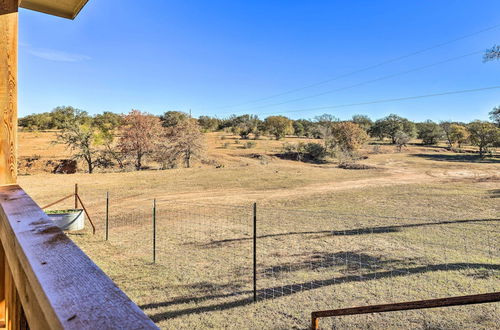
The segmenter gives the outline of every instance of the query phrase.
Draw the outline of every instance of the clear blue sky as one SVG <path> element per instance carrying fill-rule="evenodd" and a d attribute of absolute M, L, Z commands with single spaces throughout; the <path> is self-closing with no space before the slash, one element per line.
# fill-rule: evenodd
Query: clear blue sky
<path fill-rule="evenodd" d="M 254 0 L 250 1 L 218 0 L 90 0 L 75 22 L 25 10 L 20 11 L 19 98 L 19 115 L 48 111 L 59 105 L 71 105 L 95 114 L 103 111 L 126 112 L 133 108 L 156 114 L 169 110 L 192 111 L 194 117 L 205 114 L 223 117 L 231 113 L 252 113 L 264 116 L 293 110 L 394 98 L 500 85 L 500 61 L 483 63 L 481 53 L 424 69 L 373 82 L 366 82 L 486 49 L 500 42 L 500 0 L 385 1 L 293 0 Z M 295 118 L 309 118 L 326 112 L 345 119 L 358 112 L 377 118 L 396 112 L 413 120 L 460 120 L 487 119 L 489 110 L 500 104 L 500 89 L 482 92 L 391 103 L 322 110 L 293 112 L 285 115 Z M 263 101 L 232 107 L 243 103 L 309 85 L 464 36 L 495 25 L 499 27 L 424 53 L 321 85 Z M 363 85 L 315 97 L 303 98 L 361 83 Z M 304 99 L 279 105 L 267 106 L 299 98 Z"/>

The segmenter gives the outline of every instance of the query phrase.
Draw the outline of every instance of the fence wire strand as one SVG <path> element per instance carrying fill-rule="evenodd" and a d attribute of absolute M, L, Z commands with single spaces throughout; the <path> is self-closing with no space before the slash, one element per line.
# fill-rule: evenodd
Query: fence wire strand
<path fill-rule="evenodd" d="M 257 207 L 257 301 L 284 299 L 290 310 L 296 296 L 300 300 L 301 308 L 307 310 L 349 307 L 360 305 L 438 298 L 498 291 L 500 275 L 500 219 L 450 219 L 440 220 L 379 216 L 265 207 Z M 253 205 L 220 205 L 159 200 L 156 205 L 156 263 L 166 266 L 165 282 L 176 283 L 180 296 L 197 292 L 208 293 L 202 298 L 253 299 Z M 133 206 L 113 210 L 113 200 L 110 204 L 109 239 L 111 243 L 129 254 L 151 262 L 152 239 L 151 201 L 129 204 Z M 344 328 L 347 323 L 352 328 L 374 322 L 391 327 L 406 327 L 412 324 L 424 325 L 429 322 L 429 315 L 440 315 L 441 312 L 413 311 L 409 312 L 363 316 L 356 319 L 348 317 L 325 321 L 331 329 Z M 472 307 L 487 314 L 498 307 Z M 454 313 L 465 312 L 471 307 L 453 307 Z M 268 307 L 279 311 L 283 304 L 272 305 Z"/>

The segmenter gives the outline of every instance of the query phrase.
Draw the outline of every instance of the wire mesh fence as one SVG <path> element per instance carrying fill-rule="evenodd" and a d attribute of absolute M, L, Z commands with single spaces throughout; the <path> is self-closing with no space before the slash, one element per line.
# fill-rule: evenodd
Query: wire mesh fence
<path fill-rule="evenodd" d="M 230 296 L 243 295 L 250 297 L 252 293 L 253 282 L 252 245 L 252 210 L 250 206 L 234 207 L 211 205 L 197 205 L 160 201 L 157 205 L 158 212 L 157 217 L 157 262 L 167 265 L 178 270 L 178 280 L 185 285 L 195 285 L 199 283 L 209 286 L 213 294 Z M 241 242 L 236 245 L 232 242 Z"/>
<path fill-rule="evenodd" d="M 207 292 L 201 299 L 225 299 L 223 306 L 233 303 L 239 306 L 252 302 L 254 296 L 271 311 L 303 319 L 298 310 L 309 312 L 313 310 L 446 297 L 499 291 L 500 273 L 500 219 L 492 218 L 462 219 L 430 219 L 402 218 L 357 214 L 341 214 L 336 212 L 299 210 L 257 206 L 256 213 L 252 205 L 234 206 L 159 200 L 155 204 L 156 213 L 153 220 L 153 200 L 141 200 L 116 208 L 111 197 L 108 225 L 109 242 L 129 255 L 165 266 L 165 283 L 175 283 L 176 294 L 187 301 L 198 299 L 192 296 L 193 291 Z M 350 321 L 353 328 L 375 322 L 389 326 L 403 323 L 407 326 L 416 322 L 422 325 L 432 319 L 440 320 L 441 310 L 363 316 L 353 321 L 348 317 L 326 321 L 324 326 L 344 328 Z M 496 306 L 474 307 L 487 315 L 498 310 Z M 266 317 L 266 313 L 254 314 L 251 328 L 260 324 L 258 317 Z M 465 311 L 468 307 L 454 307 L 453 311 Z M 404 314 L 408 320 L 399 320 Z M 309 321 L 305 317 L 302 326 Z"/>
<path fill-rule="evenodd" d="M 117 247 L 126 254 L 142 259 L 145 261 L 150 261 L 152 257 L 153 246 L 152 245 L 153 236 L 152 209 L 152 201 L 146 200 L 137 201 L 124 206 L 122 201 L 114 201 L 111 197 L 107 202 L 108 207 L 104 231 L 109 242 Z"/>
<path fill-rule="evenodd" d="M 259 281 L 260 293 L 264 298 L 280 296 L 327 286 L 333 287 L 345 283 L 357 283 L 357 292 L 365 291 L 367 296 L 377 297 L 381 302 L 396 302 L 409 297 L 422 298 L 436 298 L 456 294 L 472 294 L 495 289 L 499 281 L 490 280 L 498 273 L 500 233 L 498 229 L 499 219 L 447 220 L 437 221 L 421 219 L 407 219 L 332 213 L 270 208 L 259 208 Z M 388 280 L 393 284 L 385 286 L 388 292 L 381 292 L 379 284 L 381 280 Z M 421 283 L 434 283 L 439 285 L 423 285 Z M 481 291 L 477 284 L 482 280 L 481 287 Z"/>

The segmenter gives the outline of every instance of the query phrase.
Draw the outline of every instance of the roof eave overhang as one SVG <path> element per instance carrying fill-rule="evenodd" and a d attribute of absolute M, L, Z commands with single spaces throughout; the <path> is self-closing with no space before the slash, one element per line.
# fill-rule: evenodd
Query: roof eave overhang
<path fill-rule="evenodd" d="M 64 18 L 71 19 L 75 19 L 81 10 L 86 4 L 89 0 L 19 0 L 19 7 L 40 12 Z"/>

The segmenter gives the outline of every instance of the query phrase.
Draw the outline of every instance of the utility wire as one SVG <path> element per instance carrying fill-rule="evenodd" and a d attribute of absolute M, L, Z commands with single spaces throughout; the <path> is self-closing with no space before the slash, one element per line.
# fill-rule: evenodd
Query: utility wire
<path fill-rule="evenodd" d="M 300 109 L 285 111 L 281 111 L 269 113 L 261 113 L 258 115 L 267 115 L 289 113 L 301 112 L 317 110 L 326 110 L 364 105 L 368 105 L 375 104 L 395 102 L 402 101 L 435 97 L 449 95 L 461 94 L 479 92 L 483 91 L 496 89 L 500 89 L 500 85 L 496 86 L 493 86 L 473 89 L 469 89 L 453 91 L 442 92 L 438 93 L 413 96 L 377 100 L 364 102 L 347 104 L 326 106 L 309 108 Z"/>
<path fill-rule="evenodd" d="M 385 80 L 393 78 L 399 76 L 419 71 L 461 59 L 471 56 L 479 54 L 483 52 L 482 50 L 477 51 L 446 59 L 441 61 L 426 65 L 418 67 L 404 71 L 387 75 L 373 79 L 350 85 L 330 90 L 315 94 L 297 98 L 285 101 L 272 104 L 264 105 L 237 111 L 235 112 L 239 113 L 247 113 L 260 109 L 277 106 L 299 101 L 317 97 L 329 94 L 362 86 L 376 82 Z M 218 113 L 221 114 L 234 114 L 234 112 L 227 112 L 225 113 Z"/>
<path fill-rule="evenodd" d="M 475 36 L 482 33 L 487 32 L 500 27 L 500 23 L 475 32 L 441 43 L 404 55 L 387 60 L 374 65 L 369 66 L 337 76 L 298 88 L 288 90 L 284 92 L 275 94 L 269 96 L 256 99 L 233 105 L 218 107 L 222 109 L 238 107 L 249 104 L 256 103 L 267 100 L 290 94 L 307 89 L 315 87 L 356 74 L 371 70 L 388 64 L 403 60 L 404 59 L 418 55 L 425 52 L 446 46 L 455 42 Z"/>
<path fill-rule="evenodd" d="M 334 89 L 326 91 L 289 100 L 281 102 L 249 108 L 244 111 L 247 112 L 254 110 L 266 108 L 295 102 L 313 98 L 337 92 L 358 87 L 380 81 L 389 79 L 410 73 L 419 71 L 444 64 L 471 56 L 479 54 L 483 52 L 482 50 L 450 58 L 441 61 L 426 65 L 418 67 L 408 70 L 392 74 L 369 80 L 365 81 L 355 84 Z"/>

